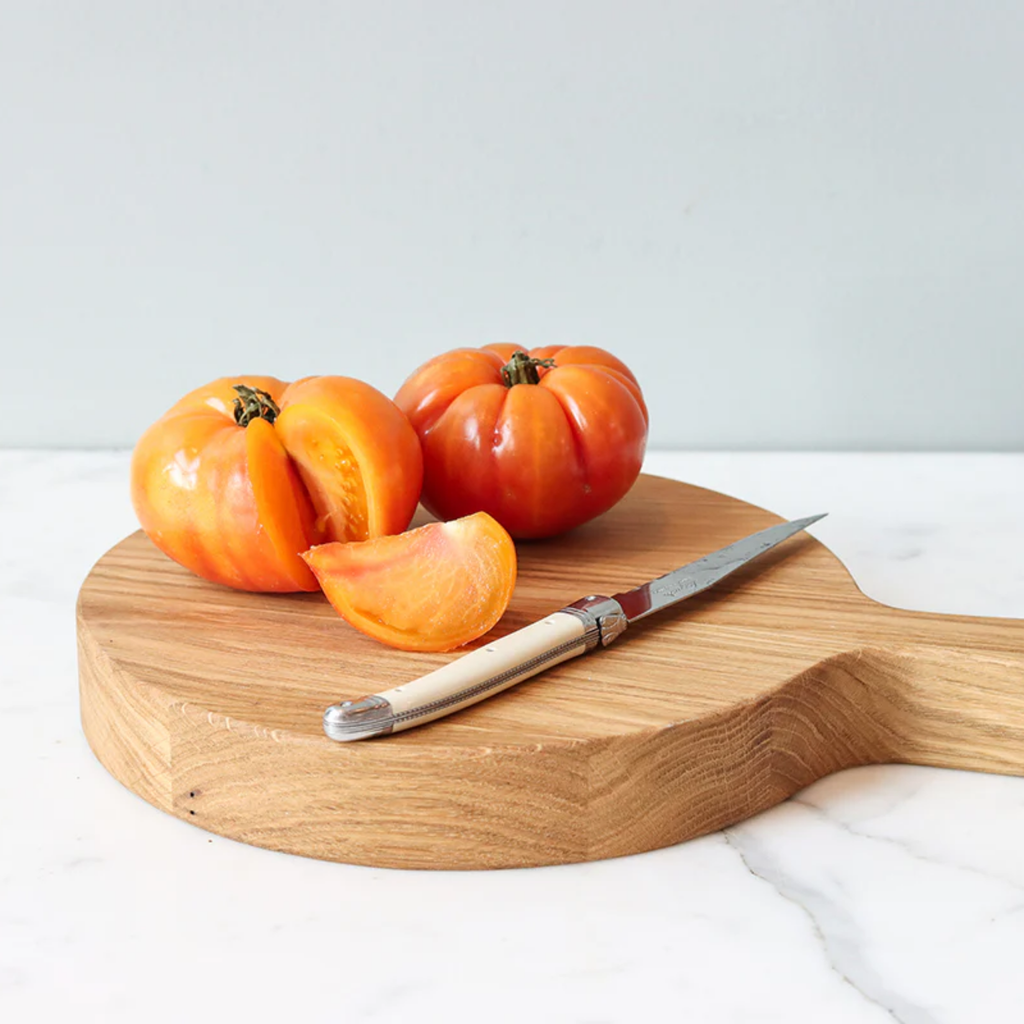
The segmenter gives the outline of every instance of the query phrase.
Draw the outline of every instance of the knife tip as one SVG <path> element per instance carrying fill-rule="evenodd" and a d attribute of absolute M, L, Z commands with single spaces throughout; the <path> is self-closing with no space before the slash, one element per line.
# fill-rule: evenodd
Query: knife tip
<path fill-rule="evenodd" d="M 826 517 L 829 513 L 826 512 L 795 521 L 792 525 L 796 526 L 798 525 L 802 529 L 815 523 Z"/>

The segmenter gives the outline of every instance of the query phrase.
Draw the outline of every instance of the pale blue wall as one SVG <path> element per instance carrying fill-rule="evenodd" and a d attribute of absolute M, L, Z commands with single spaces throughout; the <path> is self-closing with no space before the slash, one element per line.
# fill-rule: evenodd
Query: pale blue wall
<path fill-rule="evenodd" d="M 392 394 L 407 372 L 439 349 L 488 341 L 598 343 L 633 364 L 652 406 L 652 445 L 697 448 L 1024 448 L 1024 121 L 1024 6 L 1012 4 L 805 1 L 552 3 L 527 0 L 451 3 L 20 3 L 0 13 L 0 336 L 4 389 L 0 445 L 125 445 L 185 390 L 226 372 L 351 373 Z"/>

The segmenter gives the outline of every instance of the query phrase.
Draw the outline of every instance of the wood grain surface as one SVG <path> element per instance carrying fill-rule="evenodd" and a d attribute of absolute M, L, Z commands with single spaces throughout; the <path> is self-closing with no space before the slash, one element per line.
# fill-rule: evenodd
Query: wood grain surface
<path fill-rule="evenodd" d="M 323 859 L 402 868 L 496 868 L 586 861 L 655 849 L 717 830 L 773 806 L 827 773 L 862 763 L 901 762 L 1024 775 L 1024 622 L 911 613 L 888 608 L 864 597 L 833 553 L 804 533 L 707 592 L 632 627 L 616 645 L 562 665 L 453 716 L 386 738 L 338 745 L 321 734 L 323 707 L 413 679 L 459 655 L 402 653 L 383 646 L 346 625 L 319 594 L 271 596 L 238 592 L 207 583 L 166 559 L 140 531 L 103 556 L 83 584 L 77 608 L 83 730 L 98 758 L 122 783 L 157 807 L 202 828 L 252 844 Z M 781 519 L 732 497 L 647 475 L 613 511 L 560 539 L 519 544 L 519 578 L 511 607 L 490 638 L 517 629 L 586 594 L 620 592 Z"/>

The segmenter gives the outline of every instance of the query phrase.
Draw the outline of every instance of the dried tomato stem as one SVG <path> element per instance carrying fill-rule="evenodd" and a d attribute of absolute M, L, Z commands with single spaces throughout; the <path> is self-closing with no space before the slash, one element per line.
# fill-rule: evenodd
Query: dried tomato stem
<path fill-rule="evenodd" d="M 281 411 L 268 392 L 241 384 L 237 384 L 232 387 L 239 393 L 239 397 L 235 398 L 233 404 L 235 421 L 241 426 L 246 427 L 253 419 L 260 418 L 265 419 L 272 424 Z"/>
<path fill-rule="evenodd" d="M 555 368 L 555 359 L 539 359 L 530 357 L 526 352 L 520 350 L 513 353 L 509 362 L 501 369 L 501 374 L 506 387 L 510 388 L 518 384 L 538 384 L 540 377 L 537 367 Z"/>

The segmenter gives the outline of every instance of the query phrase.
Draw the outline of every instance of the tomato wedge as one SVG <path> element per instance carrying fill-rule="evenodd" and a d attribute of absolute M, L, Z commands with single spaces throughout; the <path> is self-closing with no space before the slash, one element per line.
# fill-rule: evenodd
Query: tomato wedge
<path fill-rule="evenodd" d="M 400 534 L 358 542 L 323 544 L 302 554 L 335 610 L 354 627 L 389 646 L 411 651 L 449 651 L 484 635 L 497 623 L 508 606 L 515 585 L 517 565 L 514 543 L 506 530 L 488 514 L 482 512 L 448 522 L 433 523 Z"/>
<path fill-rule="evenodd" d="M 317 513 L 316 534 L 310 542 L 362 540 L 403 531 L 408 526 L 418 502 L 422 481 L 422 458 L 417 438 L 406 420 L 387 397 L 368 384 L 352 378 L 323 376 L 302 379 L 290 385 L 283 395 L 275 427 L 296 466 Z"/>

